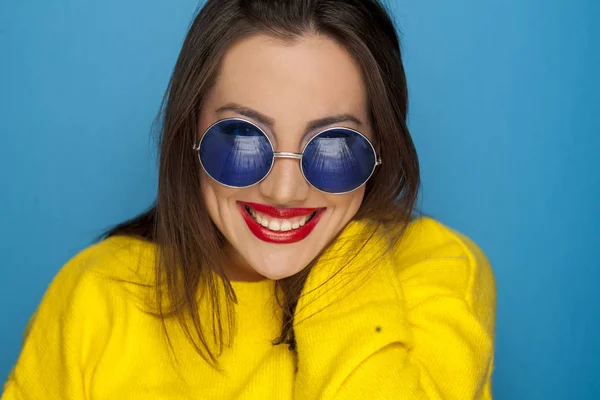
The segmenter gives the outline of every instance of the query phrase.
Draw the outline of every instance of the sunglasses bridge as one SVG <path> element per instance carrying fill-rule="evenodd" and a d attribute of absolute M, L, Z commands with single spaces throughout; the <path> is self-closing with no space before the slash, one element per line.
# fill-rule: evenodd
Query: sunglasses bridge
<path fill-rule="evenodd" d="M 275 158 L 281 158 L 296 159 L 301 160 L 304 154 L 300 153 L 290 152 L 273 152 L 274 159 Z M 380 157 L 378 157 L 375 164 L 377 166 L 382 164 L 382 161 Z"/>
<path fill-rule="evenodd" d="M 281 158 L 296 159 L 301 160 L 304 154 L 300 153 L 290 152 L 273 152 L 274 159 L 275 158 Z M 382 164 L 382 162 L 381 157 L 378 157 L 375 164 L 377 166 Z M 192 147 L 194 151 L 199 151 L 200 147 L 200 146 L 199 142 L 198 145 L 193 145 L 193 147 Z"/>
<path fill-rule="evenodd" d="M 303 156 L 303 154 L 302 153 L 288 152 L 273 152 L 274 159 L 275 158 L 281 158 L 296 159 L 301 160 Z"/>
<path fill-rule="evenodd" d="M 275 158 L 281 158 L 296 159 L 301 160 L 304 154 L 300 153 L 290 152 L 273 152 L 274 159 Z M 382 163 L 381 157 L 377 157 L 375 164 L 375 166 L 381 165 Z M 200 144 L 196 145 L 193 145 L 193 150 L 198 152 L 200 148 Z"/>

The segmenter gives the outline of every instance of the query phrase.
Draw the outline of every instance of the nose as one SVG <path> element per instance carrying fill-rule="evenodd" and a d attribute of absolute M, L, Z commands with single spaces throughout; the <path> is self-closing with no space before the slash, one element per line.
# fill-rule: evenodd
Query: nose
<path fill-rule="evenodd" d="M 286 158 L 275 158 L 272 169 L 268 176 L 259 184 L 259 189 L 262 195 L 275 205 L 288 206 L 302 203 L 309 195 L 310 186 L 306 181 L 301 171 L 300 166 L 301 160 Z"/>

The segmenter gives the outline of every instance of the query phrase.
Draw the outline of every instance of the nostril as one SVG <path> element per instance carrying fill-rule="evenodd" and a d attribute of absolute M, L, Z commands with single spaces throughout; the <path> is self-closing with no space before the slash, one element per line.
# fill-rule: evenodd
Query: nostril
<path fill-rule="evenodd" d="M 308 184 L 302 173 L 299 160 L 295 159 L 284 158 L 275 161 L 270 172 L 259 185 L 259 189 L 264 197 L 269 199 L 272 204 L 287 204 L 300 203 L 306 199 L 310 192 Z"/>

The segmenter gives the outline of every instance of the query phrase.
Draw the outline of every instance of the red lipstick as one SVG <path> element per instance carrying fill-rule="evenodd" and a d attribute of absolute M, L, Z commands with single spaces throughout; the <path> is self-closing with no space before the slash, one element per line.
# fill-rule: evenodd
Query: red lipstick
<path fill-rule="evenodd" d="M 293 243 L 302 240 L 308 236 L 316 226 L 326 208 L 280 208 L 262 204 L 246 202 L 237 202 L 238 208 L 244 220 L 252 233 L 261 240 L 272 243 L 285 244 Z M 259 212 L 270 216 L 270 217 L 283 219 L 307 215 L 314 213 L 316 214 L 304 225 L 296 229 L 292 229 L 287 231 L 274 231 L 267 228 L 258 223 L 249 213 L 246 207 L 249 207 Z"/>

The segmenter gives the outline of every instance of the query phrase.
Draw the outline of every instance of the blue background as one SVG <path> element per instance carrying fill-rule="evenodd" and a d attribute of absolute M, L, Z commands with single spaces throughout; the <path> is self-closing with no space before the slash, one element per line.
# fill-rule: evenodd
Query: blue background
<path fill-rule="evenodd" d="M 496 399 L 600 399 L 600 315 L 598 302 L 600 230 L 600 137 L 600 2 L 593 0 L 401 1 L 389 2 L 401 30 L 411 99 L 410 126 L 421 158 L 423 173 L 422 210 L 472 237 L 484 250 L 494 266 L 498 287 L 497 341 L 494 389 Z M 197 2 L 192 0 L 106 0 L 102 2 L 56 0 L 0 1 L 0 281 L 0 378 L 3 382 L 18 354 L 22 331 L 54 274 L 68 258 L 85 246 L 105 227 L 138 213 L 153 200 L 156 188 L 156 160 L 152 123 Z"/>

